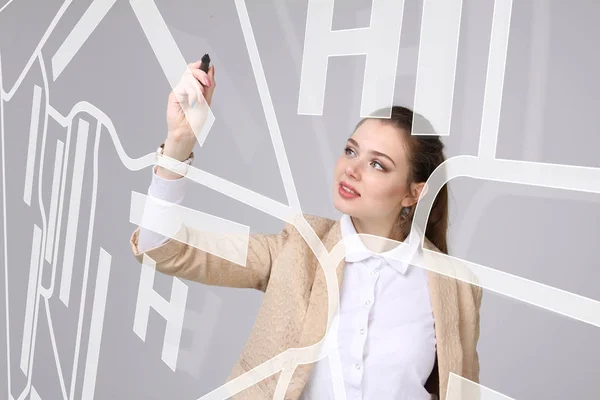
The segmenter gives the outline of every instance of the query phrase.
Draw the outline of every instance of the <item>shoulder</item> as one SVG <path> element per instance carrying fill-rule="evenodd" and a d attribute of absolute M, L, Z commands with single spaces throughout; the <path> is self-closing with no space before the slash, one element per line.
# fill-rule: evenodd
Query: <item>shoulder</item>
<path fill-rule="evenodd" d="M 318 234 L 322 233 L 323 234 L 328 232 L 335 225 L 337 221 L 326 217 L 319 216 L 308 214 L 303 214 L 304 219 L 308 222 L 315 232 Z"/>
<path fill-rule="evenodd" d="M 286 222 L 284 229 L 290 231 L 297 230 L 296 226 L 305 223 L 302 221 L 306 221 L 310 226 L 317 234 L 321 233 L 325 233 L 329 231 L 337 222 L 337 221 L 329 218 L 310 214 L 302 213 L 292 218 L 292 221 Z"/>
<path fill-rule="evenodd" d="M 292 241 L 300 241 L 305 243 L 304 237 L 300 234 L 300 230 L 308 224 L 312 230 L 322 242 L 326 245 L 339 236 L 341 236 L 339 226 L 339 221 L 330 218 L 304 213 L 295 217 L 292 222 L 287 222 L 284 230 Z"/>

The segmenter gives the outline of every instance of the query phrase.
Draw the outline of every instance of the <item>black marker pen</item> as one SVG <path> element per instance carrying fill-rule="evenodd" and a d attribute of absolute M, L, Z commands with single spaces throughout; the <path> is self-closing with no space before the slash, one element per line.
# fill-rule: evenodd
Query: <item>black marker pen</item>
<path fill-rule="evenodd" d="M 206 73 L 208 73 L 209 68 L 210 60 L 209 54 L 206 54 L 202 57 L 201 62 L 200 69 Z"/>

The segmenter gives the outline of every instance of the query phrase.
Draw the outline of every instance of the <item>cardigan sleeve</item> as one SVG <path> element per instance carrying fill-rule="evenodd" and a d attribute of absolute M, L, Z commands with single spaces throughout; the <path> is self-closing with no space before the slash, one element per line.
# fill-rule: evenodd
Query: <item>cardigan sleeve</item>
<path fill-rule="evenodd" d="M 144 251 L 139 250 L 138 245 L 140 227 L 136 228 L 130 238 L 130 243 L 133 254 L 140 264 L 155 264 L 156 270 L 165 274 L 210 285 L 243 288 L 253 288 L 265 292 L 268 283 L 273 262 L 280 252 L 295 226 L 287 222 L 282 231 L 275 234 L 264 234 L 258 233 L 249 235 L 245 266 L 210 253 L 188 243 L 200 243 L 202 233 L 183 225 L 174 237 L 159 245 Z"/>

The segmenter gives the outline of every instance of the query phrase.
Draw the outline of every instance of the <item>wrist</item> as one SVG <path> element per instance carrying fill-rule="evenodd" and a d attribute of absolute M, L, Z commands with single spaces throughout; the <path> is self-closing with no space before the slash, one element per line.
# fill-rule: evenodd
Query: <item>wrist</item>
<path fill-rule="evenodd" d="M 191 138 L 173 138 L 170 134 L 164 142 L 163 150 L 162 154 L 171 158 L 175 159 L 179 161 L 183 161 L 189 158 L 193 150 L 196 140 L 195 136 L 191 134 Z"/>
<path fill-rule="evenodd" d="M 175 145 L 167 146 L 167 142 L 165 142 L 156 150 L 157 164 L 153 172 L 159 177 L 170 180 L 179 179 L 186 175 L 189 167 L 193 161 L 194 157 L 194 153 L 191 150 L 188 154 L 188 149 L 189 147 L 184 144 L 178 142 L 179 146 Z M 187 156 L 181 156 L 181 154 L 187 154 Z"/>

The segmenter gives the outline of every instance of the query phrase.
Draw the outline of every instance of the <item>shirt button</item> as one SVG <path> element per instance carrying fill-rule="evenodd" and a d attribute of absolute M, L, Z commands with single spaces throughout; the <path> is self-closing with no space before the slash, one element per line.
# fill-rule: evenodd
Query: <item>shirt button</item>
<path fill-rule="evenodd" d="M 369 305 L 371 302 L 371 300 L 368 300 L 364 303 L 367 305 Z"/>
<path fill-rule="evenodd" d="M 365 332 L 365 330 L 364 329 L 360 329 L 360 333 L 362 336 Z"/>
<path fill-rule="evenodd" d="M 360 370 L 361 366 L 359 364 L 355 364 L 355 368 L 358 370 Z"/>

